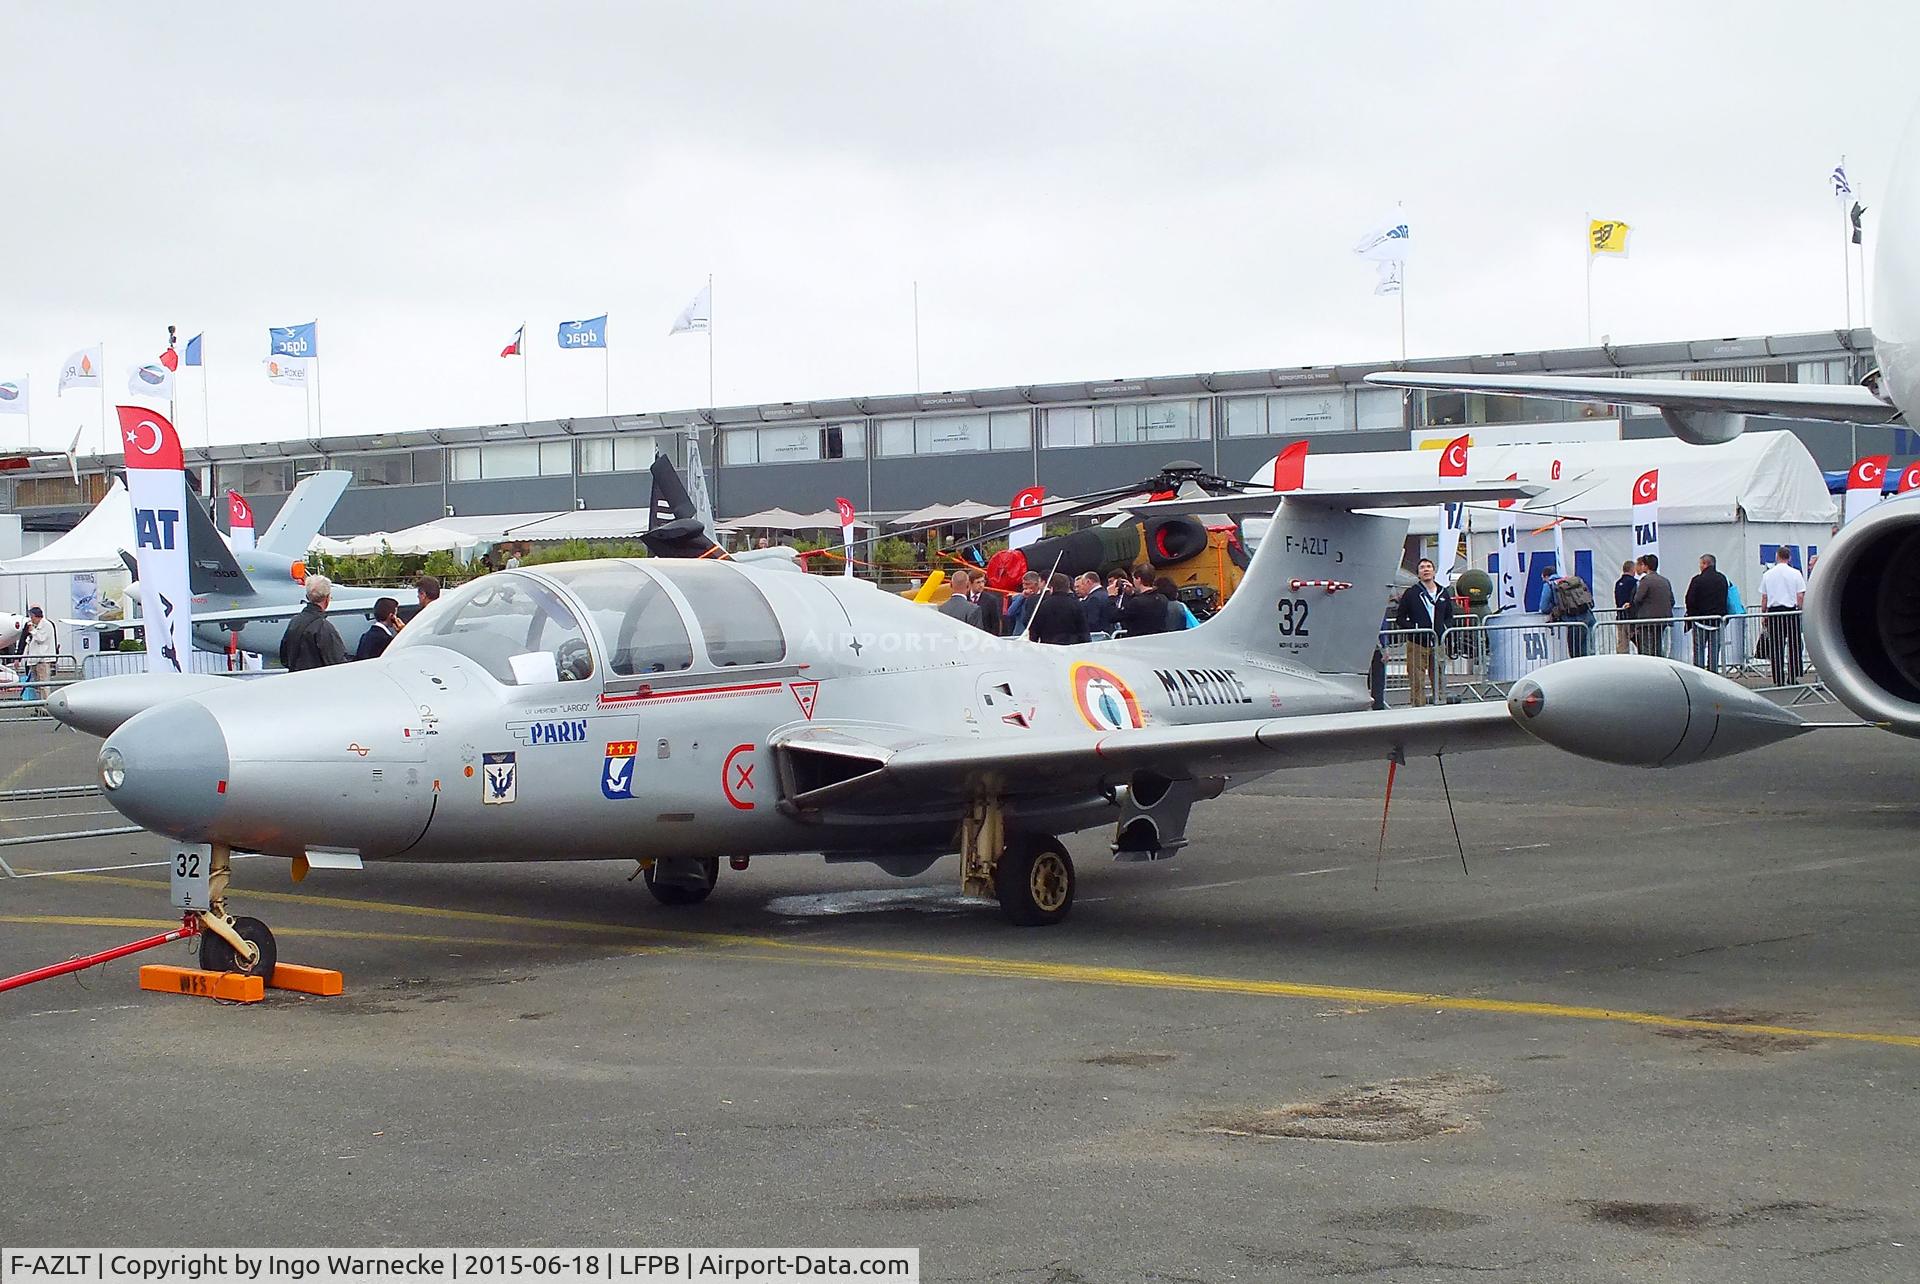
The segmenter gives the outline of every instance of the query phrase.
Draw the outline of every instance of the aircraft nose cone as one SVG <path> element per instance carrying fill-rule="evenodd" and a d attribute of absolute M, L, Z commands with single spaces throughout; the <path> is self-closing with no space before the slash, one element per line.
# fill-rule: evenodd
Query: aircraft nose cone
<path fill-rule="evenodd" d="M 208 841 L 214 822 L 221 810 L 230 765 L 227 742 L 217 718 L 201 704 L 186 699 L 140 713 L 120 726 L 105 742 L 97 764 L 107 800 L 121 813 L 149 830 L 185 841 Z"/>

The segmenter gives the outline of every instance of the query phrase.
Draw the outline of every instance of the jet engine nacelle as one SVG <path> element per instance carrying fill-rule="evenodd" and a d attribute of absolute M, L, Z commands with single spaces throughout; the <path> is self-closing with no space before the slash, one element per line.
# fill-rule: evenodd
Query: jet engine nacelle
<path fill-rule="evenodd" d="M 1805 631 L 1811 655 L 1826 686 L 1855 714 L 1906 736 L 1920 736 L 1920 495 L 1886 501 L 1845 527 L 1821 553 L 1807 596 Z"/>
<path fill-rule="evenodd" d="M 1513 685 L 1507 702 L 1515 719 L 1527 732 L 1569 753 L 1619 765 L 1651 767 L 1679 766 L 1728 756 L 1791 737 L 1810 728 L 1794 714 L 1730 680 L 1698 668 L 1651 656 L 1622 655 L 1572 659 L 1544 666 Z"/>

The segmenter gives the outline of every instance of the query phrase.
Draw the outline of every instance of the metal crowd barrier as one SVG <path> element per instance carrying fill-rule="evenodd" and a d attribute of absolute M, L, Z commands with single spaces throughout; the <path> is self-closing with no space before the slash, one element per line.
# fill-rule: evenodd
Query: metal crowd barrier
<path fill-rule="evenodd" d="M 1533 613 L 1507 612 L 1459 621 L 1444 633 L 1434 651 L 1440 701 L 1502 699 L 1515 681 L 1534 669 L 1561 660 L 1589 655 L 1657 654 L 1757 685 L 1758 689 L 1792 692 L 1789 705 L 1828 697 L 1807 655 L 1800 610 L 1646 620 L 1622 618 L 1616 610 L 1596 610 L 1592 621 L 1549 621 Z M 1407 690 L 1406 645 L 1410 633 L 1417 639 L 1421 631 L 1386 630 L 1380 635 L 1388 659 L 1388 690 Z"/>

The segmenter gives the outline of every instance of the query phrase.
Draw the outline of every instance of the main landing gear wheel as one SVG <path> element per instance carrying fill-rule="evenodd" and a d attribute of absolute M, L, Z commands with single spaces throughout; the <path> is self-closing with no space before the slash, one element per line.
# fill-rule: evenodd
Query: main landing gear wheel
<path fill-rule="evenodd" d="M 1057 924 L 1068 915 L 1074 896 L 1076 879 L 1072 859 L 1062 844 L 1053 837 L 1010 836 L 995 869 L 995 890 L 1005 915 L 1016 926 L 1043 926 Z"/>
<path fill-rule="evenodd" d="M 259 976 L 270 981 L 277 958 L 277 947 L 274 936 L 262 921 L 251 917 L 240 917 L 233 920 L 233 926 L 238 935 L 258 948 L 260 956 L 252 966 L 243 964 L 233 946 L 214 932 L 203 929 L 199 935 L 199 962 L 202 970 L 219 973 L 234 972 Z"/>
<path fill-rule="evenodd" d="M 646 866 L 643 872 L 644 881 L 648 890 L 659 903 L 670 906 L 686 906 L 701 903 L 709 896 L 717 881 L 719 863 L 717 858 L 702 858 L 697 862 L 704 877 L 704 885 L 696 885 L 678 882 L 656 881 L 656 873 L 660 867 L 658 862 Z"/>

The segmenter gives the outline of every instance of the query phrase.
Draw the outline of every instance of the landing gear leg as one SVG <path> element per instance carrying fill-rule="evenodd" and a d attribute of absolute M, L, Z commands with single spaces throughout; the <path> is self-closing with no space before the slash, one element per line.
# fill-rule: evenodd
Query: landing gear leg
<path fill-rule="evenodd" d="M 271 932 L 262 921 L 249 917 L 233 918 L 227 911 L 226 894 L 230 879 L 231 848 L 221 844 L 213 844 L 210 862 L 209 895 L 210 910 L 200 912 L 199 962 L 202 969 L 215 972 L 238 972 L 270 979 L 277 960 L 277 945 Z"/>
<path fill-rule="evenodd" d="M 962 876 L 962 895 L 988 897 L 995 895 L 995 873 L 1005 847 L 1004 819 L 999 796 L 989 793 L 972 800 L 962 820 L 961 834 Z"/>
<path fill-rule="evenodd" d="M 670 857 L 641 862 L 641 872 L 647 889 L 660 904 L 671 906 L 686 906 L 700 903 L 707 899 L 717 882 L 718 858 L 698 858 Z"/>

